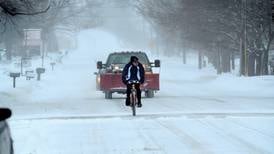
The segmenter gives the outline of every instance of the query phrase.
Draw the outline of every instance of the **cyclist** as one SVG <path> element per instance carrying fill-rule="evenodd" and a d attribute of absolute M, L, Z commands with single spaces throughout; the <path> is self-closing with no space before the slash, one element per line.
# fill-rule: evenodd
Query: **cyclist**
<path fill-rule="evenodd" d="M 143 65 L 139 62 L 137 57 L 135 56 L 131 56 L 130 61 L 128 64 L 126 64 L 123 70 L 122 75 L 122 80 L 125 85 L 127 85 L 127 92 L 126 90 L 127 95 L 126 102 L 126 106 L 129 106 L 130 104 L 130 96 L 132 85 L 131 81 L 137 81 L 140 83 L 135 83 L 135 87 L 137 91 L 137 96 L 138 102 L 137 106 L 140 107 L 142 107 L 141 99 L 141 95 L 140 84 L 142 84 L 144 83 L 145 73 Z"/>

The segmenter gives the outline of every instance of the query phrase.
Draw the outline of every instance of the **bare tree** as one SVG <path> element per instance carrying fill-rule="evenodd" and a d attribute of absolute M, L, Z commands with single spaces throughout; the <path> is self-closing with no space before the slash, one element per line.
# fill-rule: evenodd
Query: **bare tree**
<path fill-rule="evenodd" d="M 38 2 L 33 0 L 1 0 L 0 3 L 0 34 L 1 32 L 0 42 L 4 42 L 6 46 L 7 50 L 7 58 L 11 60 L 12 50 L 13 46 L 14 48 L 14 43 L 18 43 L 18 39 L 22 34 L 18 28 L 18 20 L 22 18 L 22 16 L 26 16 L 35 15 L 47 12 L 50 7 L 48 4 L 48 0 L 42 0 Z"/>
<path fill-rule="evenodd" d="M 170 1 L 164 0 L 138 0 L 137 7 L 140 13 L 147 18 L 154 25 L 158 25 L 156 31 L 161 34 L 161 38 L 165 38 L 167 43 L 177 47 L 178 43 L 174 43 L 174 37 L 182 44 L 188 42 L 194 46 L 205 55 L 207 55 L 218 71 L 219 73 L 224 72 L 229 72 L 233 63 L 233 58 L 235 53 L 241 55 L 241 68 L 240 74 L 250 76 L 254 75 L 267 74 L 268 52 L 270 44 L 273 38 L 273 34 L 271 30 L 271 0 L 229 0 L 225 1 L 213 0 L 196 0 L 195 2 L 191 0 L 174 0 Z M 173 39 L 171 39 L 169 34 L 172 34 Z"/>
<path fill-rule="evenodd" d="M 68 31 L 73 31 L 85 28 L 90 28 L 96 26 L 97 22 L 95 16 L 94 18 L 96 12 L 95 8 L 102 3 L 97 0 L 84 0 L 80 1 L 74 0 L 43 0 L 39 1 L 33 0 L 0 0 L 0 29 L 2 34 L 0 37 L 0 42 L 3 41 L 7 49 L 8 58 L 10 59 L 12 54 L 11 52 L 15 45 L 19 45 L 23 38 L 23 29 L 33 28 L 37 28 L 42 29 L 42 37 L 44 44 L 48 46 L 54 48 L 51 50 L 57 50 L 57 44 L 55 30 Z"/>
<path fill-rule="evenodd" d="M 38 2 L 37 1 L 29 0 L 1 0 L 0 3 L 0 8 L 2 9 L 2 13 L 7 14 L 12 16 L 21 15 L 34 15 L 47 12 L 47 11 L 50 7 L 49 5 L 45 6 L 44 7 L 45 3 L 48 4 L 48 0 L 42 0 Z"/>

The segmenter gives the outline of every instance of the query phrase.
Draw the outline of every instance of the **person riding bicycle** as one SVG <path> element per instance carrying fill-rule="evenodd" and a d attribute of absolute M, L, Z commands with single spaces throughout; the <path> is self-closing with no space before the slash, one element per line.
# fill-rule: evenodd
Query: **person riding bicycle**
<path fill-rule="evenodd" d="M 130 61 L 128 64 L 126 64 L 123 70 L 122 75 L 122 80 L 125 85 L 127 85 L 127 92 L 126 90 L 127 95 L 126 102 L 126 106 L 129 106 L 130 104 L 130 96 L 132 85 L 131 81 L 137 81 L 140 83 L 135 83 L 135 87 L 137 91 L 138 107 L 142 107 L 141 99 L 141 95 L 140 84 L 143 84 L 145 79 L 145 73 L 143 65 L 139 62 L 137 57 L 135 56 L 131 56 Z"/>

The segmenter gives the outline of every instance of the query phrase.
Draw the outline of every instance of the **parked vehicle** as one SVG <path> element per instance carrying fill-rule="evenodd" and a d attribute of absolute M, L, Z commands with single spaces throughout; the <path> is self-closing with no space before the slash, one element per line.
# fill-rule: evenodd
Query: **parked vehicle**
<path fill-rule="evenodd" d="M 0 108 L 0 154 L 13 154 L 13 145 L 11 136 L 9 127 L 7 121 L 6 123 L 6 119 L 10 117 L 11 115 L 11 111 L 9 109 L 5 108 Z"/>
<path fill-rule="evenodd" d="M 145 52 L 115 52 L 110 54 L 109 55 L 105 64 L 103 64 L 101 60 L 97 62 L 97 66 L 98 72 L 95 72 L 96 78 L 96 86 L 97 90 L 99 90 L 105 93 L 105 97 L 106 99 L 110 99 L 112 98 L 112 94 L 116 92 L 116 93 L 125 94 L 126 92 L 126 87 L 122 82 L 122 71 L 124 67 L 129 61 L 131 56 L 136 56 L 143 65 L 145 69 L 145 80 L 144 84 L 141 85 L 141 90 L 145 93 L 146 97 L 150 98 L 154 97 L 155 92 L 160 90 L 159 77 L 159 73 L 154 73 L 152 67 L 160 67 L 160 60 L 155 60 L 154 63 L 151 63 L 148 58 Z"/>

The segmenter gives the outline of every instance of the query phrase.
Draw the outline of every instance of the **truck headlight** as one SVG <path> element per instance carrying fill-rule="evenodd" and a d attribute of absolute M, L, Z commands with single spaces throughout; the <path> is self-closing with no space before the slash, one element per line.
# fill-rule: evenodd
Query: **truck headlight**
<path fill-rule="evenodd" d="M 114 66 L 114 70 L 119 70 L 119 66 Z"/>

